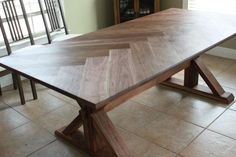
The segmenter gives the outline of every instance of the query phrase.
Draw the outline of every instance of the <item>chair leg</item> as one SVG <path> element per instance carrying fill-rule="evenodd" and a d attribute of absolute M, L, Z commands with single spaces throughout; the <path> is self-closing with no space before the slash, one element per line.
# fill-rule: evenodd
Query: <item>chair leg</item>
<path fill-rule="evenodd" d="M 16 91 L 17 87 L 17 84 L 16 75 L 15 75 L 12 73 L 13 86 L 13 87 Z"/>
<path fill-rule="evenodd" d="M 1 83 L 0 86 L 0 96 L 2 96 L 2 92 Z"/>
<path fill-rule="evenodd" d="M 34 81 L 30 80 L 31 88 L 33 96 L 33 99 L 36 100 L 37 98 L 37 93 L 35 83 Z"/>
<path fill-rule="evenodd" d="M 22 105 L 26 104 L 25 103 L 25 99 L 22 85 L 21 79 L 19 75 L 18 74 L 14 74 L 14 75 L 16 79 L 19 93 L 21 102 Z"/>

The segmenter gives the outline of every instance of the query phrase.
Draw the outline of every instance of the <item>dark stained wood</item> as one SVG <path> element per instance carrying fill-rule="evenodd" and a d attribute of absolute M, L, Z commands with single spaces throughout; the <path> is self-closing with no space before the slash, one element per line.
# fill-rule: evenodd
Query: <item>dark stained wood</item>
<path fill-rule="evenodd" d="M 226 92 L 219 96 L 215 96 L 212 92 L 211 89 L 205 86 L 201 85 L 196 85 L 195 87 L 191 88 L 184 86 L 184 82 L 182 80 L 175 78 L 171 78 L 161 84 L 163 85 L 177 89 L 179 89 L 188 93 L 190 93 L 205 97 L 221 102 L 227 104 L 229 104 L 234 101 L 234 97 L 232 93 Z"/>
<path fill-rule="evenodd" d="M 5 58 L 0 59 L 0 65 L 10 70 L 33 80 L 76 100 L 80 106 L 81 110 L 78 117 L 67 126 L 55 132 L 59 136 L 89 153 L 94 157 L 132 156 L 105 112 L 113 109 L 125 101 L 149 88 L 168 80 L 169 82 L 164 83 L 180 89 L 194 93 L 227 103 L 231 103 L 234 99 L 233 95 L 224 91 L 206 67 L 197 59 L 200 55 L 235 35 L 236 31 L 236 20 L 235 16 L 227 16 L 219 14 L 215 14 L 177 9 L 170 9 L 165 11 L 104 29 L 65 41 L 49 45 L 33 50 L 29 50 L 22 53 L 17 53 Z M 179 83 L 169 78 L 176 73 L 186 68 L 185 77 L 185 82 Z M 202 76 L 210 88 L 207 88 L 197 85 L 198 73 Z M 83 126 L 84 130 L 82 134 L 78 129 Z"/>
<path fill-rule="evenodd" d="M 234 96 L 230 93 L 225 92 L 221 85 L 219 83 L 213 75 L 199 58 L 197 58 L 193 60 L 192 59 L 191 63 L 188 68 L 185 69 L 184 83 L 180 80 L 173 78 L 168 79 L 166 82 L 162 83 L 164 85 L 176 88 L 192 93 L 214 99 L 224 103 L 229 104 L 234 101 Z M 200 74 L 208 86 L 210 88 L 205 87 L 201 85 L 198 85 L 198 75 Z"/>
<path fill-rule="evenodd" d="M 90 153 L 87 147 L 85 139 L 83 133 L 79 131 L 74 132 L 72 135 L 68 136 L 68 135 L 63 133 L 63 131 L 67 128 L 65 127 L 62 128 L 55 131 L 55 133 L 56 135 L 64 139 L 70 143 L 71 143 L 76 146 L 80 149 L 88 153 Z"/>
<path fill-rule="evenodd" d="M 17 81 L 16 76 L 12 73 L 13 86 L 13 87 L 16 91 L 17 87 Z"/>
<path fill-rule="evenodd" d="M 35 82 L 31 80 L 30 79 L 31 88 L 33 96 L 33 99 L 36 100 L 38 98 L 36 89 Z"/>
<path fill-rule="evenodd" d="M 19 75 L 15 73 L 14 74 L 14 78 L 16 78 L 18 90 L 19 92 L 21 103 L 23 106 L 25 103 L 25 99 L 23 89 L 21 80 L 20 75 Z"/>
<path fill-rule="evenodd" d="M 81 127 L 83 123 L 81 114 L 78 114 L 80 115 L 76 117 L 66 128 L 66 129 L 63 130 L 63 134 L 68 135 L 70 135 L 77 131 L 79 127 L 80 128 Z"/>
<path fill-rule="evenodd" d="M 101 132 L 101 133 L 112 148 L 113 151 L 115 152 L 116 156 L 121 157 L 133 157 L 133 156 L 129 150 L 127 149 L 126 145 L 122 139 L 122 138 L 118 132 L 116 130 L 115 126 L 114 126 L 109 118 L 105 112 L 106 111 L 100 110 L 92 115 L 96 129 Z"/>
<path fill-rule="evenodd" d="M 219 96 L 223 95 L 225 92 L 221 85 L 219 83 L 213 75 L 208 69 L 202 62 L 201 60 L 197 59 L 193 61 L 194 64 L 196 68 L 199 72 L 202 77 L 212 91 L 214 95 Z"/>
<path fill-rule="evenodd" d="M 188 68 L 185 69 L 184 74 L 184 86 L 191 88 L 196 87 L 194 86 L 198 85 L 199 74 L 195 66 L 196 65 L 191 64 Z"/>
<path fill-rule="evenodd" d="M 127 90 L 127 91 L 119 93 L 119 96 L 118 94 L 115 100 L 111 99 L 105 106 L 103 102 L 99 104 L 97 104 L 97 108 L 101 108 L 104 107 L 104 110 L 107 112 L 118 106 L 128 100 L 134 96 L 135 96 L 152 87 L 159 84 L 160 83 L 166 80 L 166 78 L 168 78 L 186 68 L 190 65 L 190 62 L 185 62 L 177 66 L 172 68 L 168 71 L 161 74 L 161 76 L 154 79 L 150 79 L 149 81 L 139 84 L 136 88 Z"/>

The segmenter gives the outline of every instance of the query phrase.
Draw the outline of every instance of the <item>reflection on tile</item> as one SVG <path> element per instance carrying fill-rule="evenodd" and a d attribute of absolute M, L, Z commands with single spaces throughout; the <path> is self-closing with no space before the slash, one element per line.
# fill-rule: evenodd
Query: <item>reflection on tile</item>
<path fill-rule="evenodd" d="M 177 120 L 177 119 L 171 116 L 165 115 L 164 114 L 160 117 L 159 117 L 155 120 L 135 132 L 138 135 L 148 140 L 172 151 L 177 153 L 179 152 L 191 142 L 203 129 L 199 127 L 181 120 Z"/>
<path fill-rule="evenodd" d="M 209 128 L 209 129 L 222 134 L 233 138 L 236 139 L 236 111 L 231 110 L 227 110 L 224 114 L 215 121 Z"/>
<path fill-rule="evenodd" d="M 222 72 L 229 68 L 234 62 L 235 64 L 235 60 L 225 59 L 225 58 L 209 55 L 204 55 L 202 56 L 201 57 L 201 58 L 206 65 L 216 77 L 217 76 Z"/>
<path fill-rule="evenodd" d="M 178 103 L 184 96 L 185 95 L 181 93 L 170 88 L 162 87 L 154 87 L 150 89 L 137 96 L 130 100 L 149 106 L 155 108 L 156 110 L 163 111 L 167 110 L 169 107 L 174 105 Z"/>
<path fill-rule="evenodd" d="M 108 113 L 109 116 L 115 125 L 120 126 L 120 127 L 130 131 L 134 131 L 139 128 L 150 122 L 158 117 L 160 117 L 161 113 L 159 113 L 151 108 L 145 105 L 137 103 L 132 101 L 129 101 L 121 105 L 117 108 Z"/>
<path fill-rule="evenodd" d="M 30 119 L 34 119 L 38 118 L 38 117 L 43 115 L 60 107 L 65 103 L 47 93 L 40 93 L 39 95 L 39 99 L 38 99 L 34 101 L 27 102 L 25 105 L 20 105 L 13 108 L 18 111 Z"/>
<path fill-rule="evenodd" d="M 46 131 L 45 130 L 30 122 L 11 131 L 6 134 L 2 135 L 0 135 L 0 156 L 3 157 L 23 157 L 33 152 L 51 142 L 56 139 Z"/>
<path fill-rule="evenodd" d="M 4 134 L 11 130 L 24 124 L 28 122 L 29 120 L 12 109 L 10 108 L 6 108 L 8 109 L 1 109 L 0 112 L 0 134 Z"/>
<path fill-rule="evenodd" d="M 184 70 L 183 70 L 179 72 L 172 76 L 172 77 L 183 80 L 184 78 Z"/>
<path fill-rule="evenodd" d="M 61 142 L 63 141 L 56 141 L 50 144 L 38 151 L 30 155 L 29 157 L 89 157 L 89 155 L 85 154 L 85 153 L 78 150 L 78 149 L 71 145 L 67 143 Z"/>
<path fill-rule="evenodd" d="M 59 98 L 64 101 L 75 106 L 78 106 L 78 102 L 77 104 L 76 100 L 73 99 L 61 94 L 57 92 L 52 90 L 48 90 L 47 92 L 52 95 L 58 98 Z"/>
<path fill-rule="evenodd" d="M 189 97 L 185 97 L 180 103 L 173 106 L 168 109 L 167 113 L 176 117 L 203 127 L 206 127 L 216 119 L 220 114 L 224 112 L 225 108 L 218 106 L 212 101 L 206 101 L 208 100 L 197 98 L 199 97 L 187 96 Z"/>
<path fill-rule="evenodd" d="M 228 68 L 228 69 L 221 73 L 220 74 L 217 78 L 221 81 L 220 82 L 226 86 L 236 89 L 236 80 L 235 82 L 236 74 L 236 63 L 235 63 Z"/>
<path fill-rule="evenodd" d="M 79 108 L 74 107 L 69 105 L 66 105 L 53 111 L 47 114 L 40 117 L 36 120 L 36 123 L 38 123 L 43 127 L 49 131 L 50 133 L 54 135 L 55 130 L 59 129 L 70 123 L 78 114 Z"/>
<path fill-rule="evenodd" d="M 144 139 L 137 136 L 122 129 L 118 129 L 120 133 L 128 147 L 131 152 L 135 154 L 133 155 L 136 157 L 170 157 L 174 157 L 177 155 L 173 153 L 156 145 L 156 144 L 150 142 Z"/>
<path fill-rule="evenodd" d="M 235 157 L 236 151 L 236 141 L 232 139 L 226 137 L 210 131 L 205 131 L 204 133 L 200 135 L 197 139 L 182 152 L 181 153 L 182 156 L 185 157 Z"/>
<path fill-rule="evenodd" d="M 0 111 L 6 109 L 10 108 L 10 107 L 1 101 L 0 102 Z"/>
<path fill-rule="evenodd" d="M 4 103 L 5 103 L 12 107 L 17 106 L 21 106 L 20 97 L 18 91 L 19 90 L 9 90 L 11 91 L 7 91 L 3 93 L 3 97 L 2 98 Z M 33 99 L 32 94 L 28 92 L 24 92 L 24 94 L 26 102 L 32 101 Z"/>

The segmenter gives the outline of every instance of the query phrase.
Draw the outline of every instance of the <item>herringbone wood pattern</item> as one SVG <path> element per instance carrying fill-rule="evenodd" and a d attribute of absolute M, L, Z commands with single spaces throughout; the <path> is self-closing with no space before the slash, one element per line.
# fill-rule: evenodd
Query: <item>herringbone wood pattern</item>
<path fill-rule="evenodd" d="M 14 54 L 6 59 L 1 59 L 1 64 L 17 70 L 39 80 L 44 83 L 63 91 L 74 97 L 78 97 L 94 104 L 96 104 L 116 95 L 121 92 L 155 76 L 184 61 L 194 57 L 222 41 L 234 35 L 236 31 L 236 22 L 235 18 L 228 16 L 201 13 L 190 11 L 184 11 L 177 9 L 171 9 L 166 11 L 143 18 L 108 28 L 66 41 L 36 49 L 34 52 L 30 51 L 19 54 Z"/>

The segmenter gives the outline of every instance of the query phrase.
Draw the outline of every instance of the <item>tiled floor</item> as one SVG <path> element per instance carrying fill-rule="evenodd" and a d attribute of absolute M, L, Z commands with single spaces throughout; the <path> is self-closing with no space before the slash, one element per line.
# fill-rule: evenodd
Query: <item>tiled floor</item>
<path fill-rule="evenodd" d="M 235 157 L 236 151 L 236 102 L 227 106 L 205 98 L 195 96 L 168 88 L 160 87 L 154 87 L 137 96 L 110 112 L 108 114 L 130 148 L 134 153 L 136 157 Z M 31 94 L 28 82 L 24 82 L 27 105 L 21 106 L 17 92 L 8 88 L 2 93 L 4 94 L 0 99 L 0 157 L 88 157 L 88 155 L 54 136 L 54 130 L 68 124 L 78 113 L 79 107 L 75 101 L 51 90 L 37 84 L 39 99 L 35 101 L 31 100 Z M 236 96 L 236 61 L 205 55 L 203 58 L 204 61 L 227 90 L 233 92 Z M 175 77 L 182 77 L 184 73 L 179 73 Z M 131 116 L 130 112 L 134 113 Z"/>

